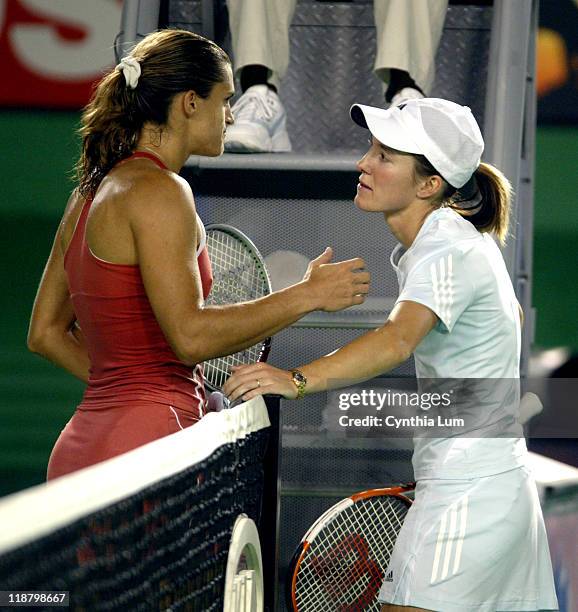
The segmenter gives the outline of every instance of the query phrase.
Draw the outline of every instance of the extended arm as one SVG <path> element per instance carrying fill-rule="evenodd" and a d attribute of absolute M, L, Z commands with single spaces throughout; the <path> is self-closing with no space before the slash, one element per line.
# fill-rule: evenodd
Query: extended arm
<path fill-rule="evenodd" d="M 364 301 L 368 291 L 369 275 L 365 272 L 355 272 L 364 266 L 363 260 L 357 259 L 329 265 L 331 256 L 330 250 L 313 262 L 302 282 L 253 302 L 219 307 L 204 307 L 195 248 L 197 241 L 197 224 L 194 203 L 188 184 L 165 175 L 160 185 L 158 179 L 153 183 L 139 186 L 140 191 L 134 199 L 131 223 L 139 265 L 146 290 L 157 319 L 174 351 L 183 362 L 191 364 L 238 351 L 286 327 L 313 310 L 338 310 Z"/>
<path fill-rule="evenodd" d="M 330 354 L 298 368 L 307 378 L 306 394 L 313 393 L 325 390 L 344 387 L 373 378 L 394 368 L 405 361 L 412 353 L 421 341 L 433 328 L 437 322 L 437 316 L 426 307 L 415 302 L 408 301 L 397 303 L 384 326 L 365 334 Z M 232 401 L 240 397 L 246 400 L 258 395 L 269 394 L 280 394 L 288 398 L 295 398 L 296 388 L 292 381 L 290 372 L 261 363 L 235 368 L 235 373 L 224 386 L 224 391 Z M 259 387 L 255 384 L 258 379 Z"/>
<path fill-rule="evenodd" d="M 236 352 L 286 327 L 307 313 L 317 309 L 338 310 L 364 301 L 369 290 L 369 273 L 358 271 L 365 266 L 361 258 L 330 265 L 331 253 L 329 249 L 312 262 L 304 278 L 300 283 L 254 302 L 220 307 L 204 307 L 195 246 L 197 242 L 197 220 L 190 188 L 180 179 L 154 173 L 154 180 L 144 181 L 131 189 L 131 197 L 125 201 L 139 266 L 147 294 L 159 324 L 175 353 L 184 363 L 195 364 L 214 357 Z M 34 306 L 28 338 L 28 347 L 87 382 L 90 363 L 81 330 L 77 327 L 64 268 L 64 249 L 72 234 L 83 202 L 73 193 L 67 206 L 42 278 Z"/>

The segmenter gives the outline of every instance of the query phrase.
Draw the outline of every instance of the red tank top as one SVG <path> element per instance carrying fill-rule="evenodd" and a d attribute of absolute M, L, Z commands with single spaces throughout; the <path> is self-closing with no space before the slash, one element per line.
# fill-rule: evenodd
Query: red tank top
<path fill-rule="evenodd" d="M 91 366 L 88 384 L 80 407 L 84 409 L 97 409 L 145 401 L 173 405 L 192 412 L 204 412 L 205 398 L 202 365 L 197 365 L 192 368 L 182 363 L 171 349 L 156 319 L 146 293 L 138 265 L 115 264 L 99 259 L 91 252 L 86 240 L 86 224 L 92 200 L 87 200 L 83 207 L 64 259 L 64 264 L 75 314 L 86 340 Z M 212 282 L 211 267 L 204 238 L 197 253 L 204 298 L 208 295 Z M 126 159 L 142 157 L 150 159 L 162 168 L 167 169 L 156 156 L 139 152 Z"/>

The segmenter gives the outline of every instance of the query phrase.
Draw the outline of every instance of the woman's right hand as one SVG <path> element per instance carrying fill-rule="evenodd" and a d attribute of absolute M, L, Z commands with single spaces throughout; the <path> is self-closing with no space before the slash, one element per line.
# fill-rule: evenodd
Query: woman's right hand
<path fill-rule="evenodd" d="M 362 304 L 365 300 L 369 291 L 370 275 L 365 269 L 364 259 L 356 258 L 336 263 L 331 263 L 333 252 L 331 248 L 327 247 L 324 252 L 315 259 L 311 261 L 303 278 L 317 305 L 317 310 L 323 310 L 328 312 L 341 310 L 357 304 Z"/>

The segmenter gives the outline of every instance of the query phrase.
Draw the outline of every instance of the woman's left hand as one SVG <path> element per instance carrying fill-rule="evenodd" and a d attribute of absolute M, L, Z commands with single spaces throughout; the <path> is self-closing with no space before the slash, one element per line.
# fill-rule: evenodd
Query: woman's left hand
<path fill-rule="evenodd" d="M 256 363 L 250 365 L 236 366 L 232 368 L 233 373 L 223 387 L 223 392 L 232 402 L 240 398 L 245 401 L 259 395 L 272 394 L 281 395 L 288 399 L 295 399 L 297 395 L 297 386 L 293 383 L 291 373 L 264 363 Z"/>

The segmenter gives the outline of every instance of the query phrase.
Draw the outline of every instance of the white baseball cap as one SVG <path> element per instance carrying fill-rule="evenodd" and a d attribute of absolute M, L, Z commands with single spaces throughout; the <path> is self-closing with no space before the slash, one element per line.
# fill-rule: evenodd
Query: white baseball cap
<path fill-rule="evenodd" d="M 484 143 L 480 129 L 469 107 L 463 106 L 447 100 L 436 98 L 410 99 L 397 106 L 384 109 L 354 103 L 350 110 L 351 118 L 360 126 L 369 129 L 373 136 L 385 146 L 404 152 L 423 155 L 447 182 L 455 188 L 460 188 L 466 184 L 480 164 Z"/>

